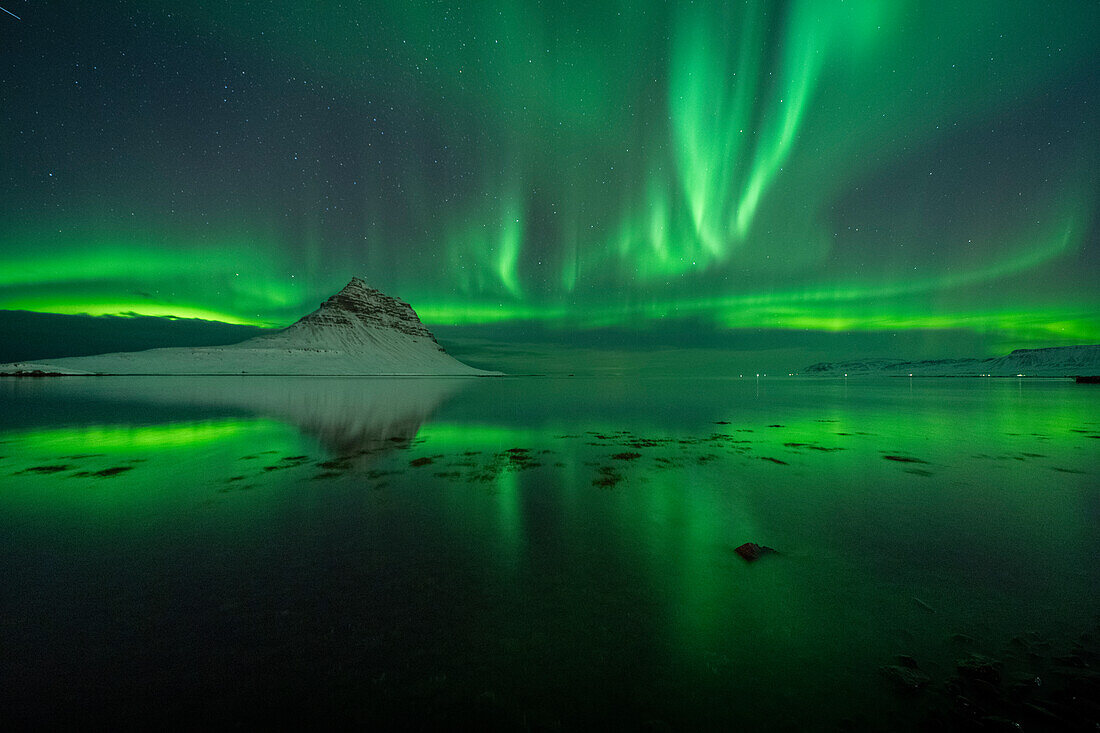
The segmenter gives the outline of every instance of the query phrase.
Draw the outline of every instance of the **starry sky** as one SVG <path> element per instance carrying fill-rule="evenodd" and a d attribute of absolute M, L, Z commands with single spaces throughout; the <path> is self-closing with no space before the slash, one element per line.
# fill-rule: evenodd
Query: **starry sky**
<path fill-rule="evenodd" d="M 1000 0 L 791 0 L 784 2 L 436 2 L 65 2 L 5 0 L 0 31 L 0 326 L 10 359 L 153 345 L 225 342 L 294 321 L 355 276 L 410 303 L 452 353 L 475 364 L 501 367 L 624 369 L 628 365 L 796 368 L 823 358 L 989 356 L 1015 348 L 1100 343 L 1100 197 L 1100 3 Z"/>

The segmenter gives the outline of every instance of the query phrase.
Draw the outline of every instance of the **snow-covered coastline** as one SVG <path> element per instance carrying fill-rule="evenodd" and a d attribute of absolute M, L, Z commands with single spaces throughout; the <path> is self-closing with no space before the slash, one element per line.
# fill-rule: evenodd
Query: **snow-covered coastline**
<path fill-rule="evenodd" d="M 1019 377 L 1066 377 L 1087 376 L 1100 374 L 1100 344 L 1032 349 L 1018 349 L 1004 356 L 982 359 L 973 358 L 911 361 L 896 359 L 872 359 L 817 363 L 802 369 L 802 374 L 809 376 L 850 376 L 865 375 L 884 376 Z"/>
<path fill-rule="evenodd" d="M 0 364 L 0 375 L 19 376 L 123 375 L 279 375 L 354 376 L 487 376 L 500 374 L 470 367 L 447 354 L 408 304 L 367 286 L 361 278 L 354 278 L 341 291 L 322 303 L 320 307 L 284 330 L 228 346 L 159 348 L 143 351 Z"/>

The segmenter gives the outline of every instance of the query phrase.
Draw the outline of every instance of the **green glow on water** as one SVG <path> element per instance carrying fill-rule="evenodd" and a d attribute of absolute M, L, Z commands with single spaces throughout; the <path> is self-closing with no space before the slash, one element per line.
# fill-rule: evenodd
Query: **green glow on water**
<path fill-rule="evenodd" d="M 184 423 L 141 425 L 90 425 L 68 428 L 39 429 L 7 433 L 5 438 L 22 444 L 39 452 L 56 451 L 79 452 L 91 450 L 124 453 L 134 450 L 152 450 L 191 447 L 195 448 L 228 440 L 254 439 L 278 429 L 279 424 L 272 421 L 227 419 Z"/>
<path fill-rule="evenodd" d="M 323 667 L 343 683 L 361 679 L 364 628 L 374 635 L 370 654 L 409 672 L 385 690 L 403 700 L 423 700 L 422 680 L 442 678 L 458 699 L 482 693 L 489 679 L 517 679 L 508 698 L 545 693 L 556 711 L 563 693 L 602 712 L 605 692 L 575 682 L 627 674 L 646 699 L 617 703 L 698 729 L 700 704 L 716 719 L 766 724 L 788 714 L 800 723 L 863 715 L 876 722 L 914 714 L 910 698 L 893 698 L 878 668 L 907 653 L 928 670 L 952 670 L 959 651 L 946 641 L 960 632 L 995 650 L 1031 630 L 1064 649 L 1096 617 L 1093 506 L 1098 394 L 1062 380 L 902 380 L 562 379 L 478 380 L 429 410 L 416 394 L 425 383 L 391 379 L 381 389 L 410 390 L 407 415 L 395 397 L 377 425 L 365 430 L 362 409 L 347 409 L 347 382 L 317 387 L 304 402 L 291 379 L 279 382 L 281 398 L 233 391 L 233 402 L 214 399 L 239 382 L 165 379 L 14 384 L 5 391 L 6 418 L 46 405 L 36 424 L 0 430 L 0 527 L 11 540 L 0 569 L 27 590 L 6 612 L 33 636 L 45 637 L 71 617 L 95 654 L 115 654 L 148 644 L 116 617 L 169 619 L 164 638 L 189 638 L 190 628 L 217 629 L 216 644 L 290 681 Z M 204 398 L 242 415 L 171 421 L 170 405 L 199 410 Z M 289 625 L 307 624 L 285 655 L 272 657 L 266 643 Z M 777 548 L 780 554 L 747 564 L 733 550 L 749 540 Z M 67 649 L 35 643 L 14 652 L 46 659 L 69 659 Z M 210 650 L 178 645 L 188 662 Z M 206 676 L 196 694 L 211 695 Z"/>
<path fill-rule="evenodd" d="M 418 438 L 438 445 L 449 451 L 463 450 L 471 448 L 501 450 L 505 450 L 512 447 L 518 442 L 544 441 L 550 437 L 550 429 L 536 430 L 500 425 L 476 423 L 455 423 L 443 421 L 434 421 L 423 426 L 417 433 Z"/>

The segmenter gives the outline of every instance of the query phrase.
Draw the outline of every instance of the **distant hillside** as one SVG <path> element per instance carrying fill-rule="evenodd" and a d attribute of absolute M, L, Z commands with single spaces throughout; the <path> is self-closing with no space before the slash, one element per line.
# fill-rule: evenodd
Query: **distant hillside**
<path fill-rule="evenodd" d="M 1063 376 L 1100 375 L 1100 345 L 1087 345 L 1036 349 L 1018 349 L 1005 356 L 983 359 L 976 358 L 909 361 L 890 359 L 874 359 L 816 363 L 805 368 L 802 374 L 829 376 L 839 375 L 928 376 Z"/>
<path fill-rule="evenodd" d="M 111 315 L 98 316 L 46 313 L 12 310 L 0 310 L 0 363 L 34 361 L 159 348 L 218 346 L 239 343 L 247 339 L 267 333 L 273 329 L 198 319 L 132 315 L 127 316 Z"/>

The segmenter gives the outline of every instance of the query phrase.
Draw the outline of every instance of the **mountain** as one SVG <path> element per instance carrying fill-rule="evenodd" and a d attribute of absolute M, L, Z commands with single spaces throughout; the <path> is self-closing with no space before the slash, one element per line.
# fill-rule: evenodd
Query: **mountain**
<path fill-rule="evenodd" d="M 983 359 L 974 358 L 912 361 L 877 359 L 816 363 L 805 368 L 802 373 L 806 375 L 834 376 L 849 375 L 908 376 L 1054 376 L 1063 377 L 1100 374 L 1100 345 L 1086 345 L 1033 349 L 1018 349 L 1005 356 Z"/>
<path fill-rule="evenodd" d="M 0 364 L 0 374 L 24 374 L 37 371 L 49 374 L 170 374 L 363 375 L 482 375 L 499 374 L 469 367 L 446 353 L 409 304 L 367 286 L 361 278 L 354 278 L 341 291 L 321 304 L 319 308 L 285 329 L 227 346 L 166 348 L 92 356 L 51 359 L 35 363 Z"/>

